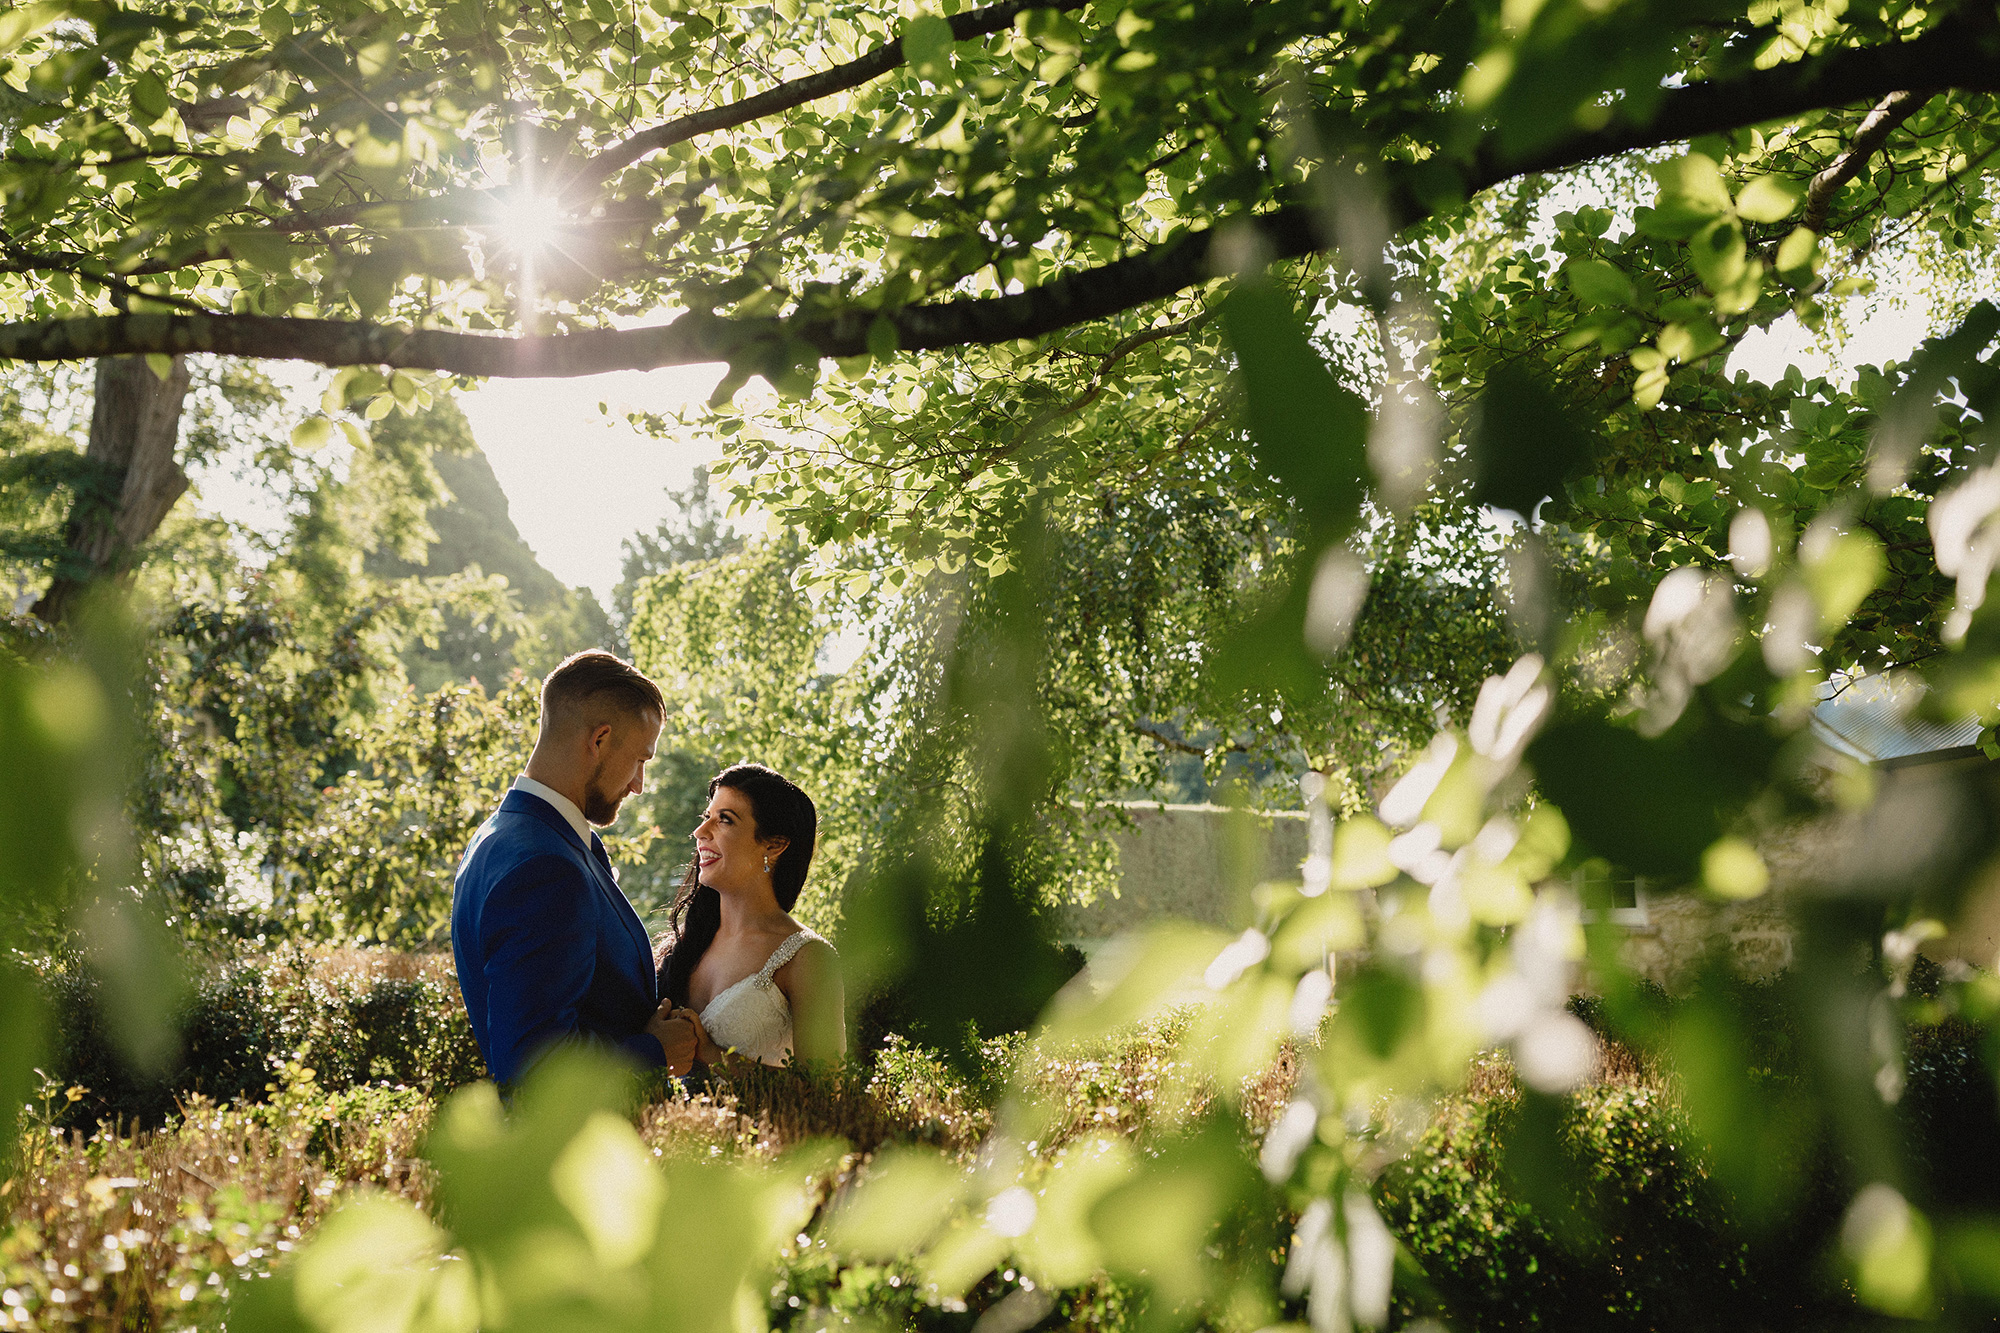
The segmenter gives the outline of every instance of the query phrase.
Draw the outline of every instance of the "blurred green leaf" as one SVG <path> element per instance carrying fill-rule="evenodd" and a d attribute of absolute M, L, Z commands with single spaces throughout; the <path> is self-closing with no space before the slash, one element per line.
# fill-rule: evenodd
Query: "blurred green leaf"
<path fill-rule="evenodd" d="M 1053 1045 L 1098 1037 L 1155 1014 L 1180 1000 L 1201 983 L 1202 974 L 1229 940 L 1227 933 L 1188 922 L 1169 920 L 1106 945 L 1088 971 L 1066 988 L 1045 1013 L 1040 1039 Z"/>
<path fill-rule="evenodd" d="M 1494 369 L 1480 398 L 1478 426 L 1473 445 L 1476 473 L 1473 495 L 1478 502 L 1530 516 L 1544 497 L 1562 495 L 1564 482 L 1583 468 L 1603 445 L 1598 434 L 1578 421 L 1575 410 L 1563 402 L 1541 378 L 1523 367 L 1509 364 Z"/>
<path fill-rule="evenodd" d="M 1564 266 L 1564 274 L 1572 289 L 1583 303 L 1590 306 L 1623 307 L 1633 304 L 1637 295 L 1630 279 L 1617 265 L 1601 259 L 1573 259 Z"/>
<path fill-rule="evenodd" d="M 1223 301 L 1222 316 L 1244 388 L 1245 412 L 1257 458 L 1282 484 L 1322 543 L 1351 529 L 1358 511 L 1367 467 L 1365 445 L 1369 424 L 1368 408 L 1358 396 L 1339 384 L 1309 340 L 1288 295 L 1277 285 L 1261 281 L 1240 285 Z"/>
<path fill-rule="evenodd" d="M 1650 739 L 1627 727 L 1590 717 L 1575 717 L 1552 724 L 1529 747 L 1528 755 L 1541 788 L 1560 808 L 1574 836 L 1593 852 L 1637 872 L 1689 882 L 1698 875 L 1702 854 L 1724 831 L 1724 819 L 1762 783 L 1776 749 L 1768 736 L 1753 727 L 1687 725 Z"/>
<path fill-rule="evenodd" d="M 1735 210 L 1746 221 L 1768 224 L 1780 222 L 1797 207 L 1806 192 L 1796 183 L 1773 174 L 1754 178 L 1736 195 Z"/>
<path fill-rule="evenodd" d="M 831 1220 L 831 1238 L 843 1249 L 864 1257 L 891 1259 L 911 1256 L 937 1235 L 967 1191 L 968 1183 L 961 1168 L 939 1153 L 907 1147 L 883 1153 L 871 1163 L 864 1177 L 853 1187 Z"/>
<path fill-rule="evenodd" d="M 904 23 L 901 41 L 905 58 L 919 76 L 937 82 L 949 80 L 951 68 L 950 57 L 955 40 L 949 21 L 935 14 L 922 14 Z"/>

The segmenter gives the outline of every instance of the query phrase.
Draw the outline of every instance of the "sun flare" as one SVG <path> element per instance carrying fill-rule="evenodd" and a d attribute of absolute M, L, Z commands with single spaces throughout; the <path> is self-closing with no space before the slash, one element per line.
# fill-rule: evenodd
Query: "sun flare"
<path fill-rule="evenodd" d="M 511 195 L 504 204 L 495 229 L 508 248 L 520 254 L 532 256 L 557 245 L 567 220 L 557 200 L 537 193 L 520 191 Z"/>

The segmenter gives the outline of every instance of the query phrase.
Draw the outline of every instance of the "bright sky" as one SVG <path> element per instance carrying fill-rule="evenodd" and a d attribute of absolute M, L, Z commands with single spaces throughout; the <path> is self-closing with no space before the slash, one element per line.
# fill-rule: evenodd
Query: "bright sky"
<path fill-rule="evenodd" d="M 589 587 L 607 609 L 622 568 L 622 543 L 635 533 L 652 531 L 669 510 L 667 492 L 685 487 L 695 468 L 715 461 L 715 451 L 687 442 L 656 439 L 633 430 L 624 420 L 630 410 L 662 412 L 707 399 L 726 367 L 719 363 L 641 372 L 620 372 L 576 379 L 492 380 L 457 399 L 508 500 L 510 517 L 541 563 L 566 585 Z M 234 475 L 246 460 L 230 456 L 194 477 L 202 507 L 270 533 L 281 530 L 286 519 L 274 495 L 252 474 Z M 297 363 L 270 362 L 263 367 L 305 412 L 317 403 L 331 372 Z M 754 402 L 754 386 L 740 401 Z"/>
<path fill-rule="evenodd" d="M 620 574 L 621 544 L 634 533 L 652 531 L 668 511 L 667 490 L 686 486 L 695 467 L 714 462 L 715 452 L 687 442 L 656 439 L 636 432 L 624 421 L 627 410 L 662 411 L 707 399 L 726 367 L 716 364 L 558 380 L 491 380 L 458 400 L 508 499 L 511 518 L 542 563 L 564 584 L 588 586 L 607 607 Z"/>
<path fill-rule="evenodd" d="M 1796 364 L 1808 378 L 1823 376 L 1846 379 L 1857 367 L 1907 359 L 1915 345 L 1929 335 L 1929 303 L 1919 299 L 1897 304 L 1878 303 L 1863 316 L 1859 305 L 1848 311 L 1852 326 L 1837 363 L 1813 346 L 1813 336 L 1792 316 L 1786 315 L 1766 329 L 1752 332 L 1740 343 L 1728 362 L 1729 371 L 1743 370 L 1759 381 L 1770 383 L 1781 377 L 1789 365 Z"/>

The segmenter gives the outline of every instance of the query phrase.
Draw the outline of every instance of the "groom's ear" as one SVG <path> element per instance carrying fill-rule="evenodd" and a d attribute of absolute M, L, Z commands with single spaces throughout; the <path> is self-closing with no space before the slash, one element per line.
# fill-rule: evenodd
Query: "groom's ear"
<path fill-rule="evenodd" d="M 587 734 L 587 742 L 593 752 L 602 750 L 610 741 L 615 729 L 611 723 L 605 722 L 592 727 Z"/>

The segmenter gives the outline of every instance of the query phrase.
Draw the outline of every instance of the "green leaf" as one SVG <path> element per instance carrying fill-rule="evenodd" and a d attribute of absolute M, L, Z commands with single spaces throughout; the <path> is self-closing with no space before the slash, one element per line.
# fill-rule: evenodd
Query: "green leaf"
<path fill-rule="evenodd" d="M 1830 629 L 1845 624 L 1864 599 L 1879 584 L 1888 567 L 1879 538 L 1864 530 L 1821 535 L 1811 533 L 1801 547 L 1802 573 L 1820 611 L 1821 629 Z"/>
<path fill-rule="evenodd" d="M 1246 415 L 1256 457 L 1295 499 L 1309 524 L 1329 534 L 1346 533 L 1353 525 L 1363 493 L 1369 413 L 1359 396 L 1338 383 L 1310 341 L 1288 296 L 1275 285 L 1259 282 L 1238 287 L 1225 300 L 1222 311 L 1225 330 L 1237 357 L 1237 369 L 1244 386 Z"/>
<path fill-rule="evenodd" d="M 908 1256 L 924 1245 L 938 1230 L 953 1204 L 968 1190 L 964 1172 L 940 1153 L 922 1148 L 893 1148 L 877 1156 L 843 1199 L 831 1220 L 832 1237 L 843 1249 L 865 1257 L 887 1260 Z"/>
<path fill-rule="evenodd" d="M 165 82 L 153 70 L 142 71 L 134 80 L 130 94 L 131 104 L 142 120 L 150 123 L 166 113 L 171 103 Z"/>
<path fill-rule="evenodd" d="M 1570 260 L 1565 267 L 1566 278 L 1579 300 L 1587 305 L 1619 307 L 1631 306 L 1637 297 L 1630 279 L 1615 264 L 1599 259 Z"/>
<path fill-rule="evenodd" d="M 1423 1011 L 1422 994 L 1409 979 L 1390 967 L 1368 967 L 1359 971 L 1341 989 L 1339 1022 L 1355 1031 L 1362 1049 L 1379 1059 L 1389 1059 L 1412 1033 Z"/>
<path fill-rule="evenodd" d="M 901 41 L 904 57 L 918 75 L 933 82 L 947 82 L 951 76 L 951 56 L 955 41 L 950 23 L 945 18 L 932 14 L 925 14 L 910 20 L 905 25 Z"/>
<path fill-rule="evenodd" d="M 1766 175 L 1751 181 L 1738 193 L 1735 203 L 1736 214 L 1747 221 L 1768 224 L 1779 222 L 1795 209 L 1803 197 L 1804 190 L 1794 182 L 1772 175 Z"/>
<path fill-rule="evenodd" d="M 1721 348 L 1725 341 L 1711 319 L 1704 316 L 1682 323 L 1669 324 L 1662 330 L 1657 342 L 1659 353 L 1672 362 L 1689 364 Z"/>
<path fill-rule="evenodd" d="M 1750 796 L 1766 775 L 1777 746 L 1759 727 L 1686 724 L 1661 737 L 1647 738 L 1624 726 L 1588 716 L 1557 722 L 1532 743 L 1528 752 L 1540 789 L 1559 807 L 1576 839 L 1589 851 L 1636 872 L 1690 882 L 1699 877 L 1702 854 L 1725 832 L 1725 813 Z"/>
<path fill-rule="evenodd" d="M 0 17 L 0 54 L 12 51 L 44 29 L 70 13 L 72 5 L 54 0 L 41 3 L 32 3 L 15 8 Z"/>
<path fill-rule="evenodd" d="M 1640 218 L 1641 227 L 1646 233 L 1669 239 L 1685 239 L 1733 210 L 1733 202 L 1715 161 L 1703 153 L 1694 153 L 1654 166 L 1651 170 L 1661 189 L 1655 206 Z"/>
<path fill-rule="evenodd" d="M 1796 283 L 1808 280 L 1817 265 L 1818 253 L 1818 235 L 1808 227 L 1799 226 L 1790 233 L 1779 246 L 1776 257 L 1776 268 L 1787 280 Z"/>
<path fill-rule="evenodd" d="M 291 431 L 290 438 L 294 447 L 307 452 L 318 450 L 331 442 L 334 424 L 325 416 L 311 416 L 302 421 Z"/>
<path fill-rule="evenodd" d="M 655 1242 L 666 1188 L 648 1150 L 625 1118 L 602 1110 L 588 1120 L 554 1162 L 551 1171 L 552 1188 L 585 1233 L 600 1262 L 607 1268 L 622 1268 L 643 1257 Z"/>
<path fill-rule="evenodd" d="M 886 361 L 892 359 L 900 348 L 900 341 L 895 325 L 888 318 L 878 315 L 870 324 L 867 336 L 867 346 L 870 355 L 878 361 Z"/>
<path fill-rule="evenodd" d="M 1744 275 L 1747 255 L 1746 242 L 1740 224 L 1732 218 L 1721 218 L 1707 225 L 1688 242 L 1691 260 L 1704 285 L 1709 291 L 1718 293 L 1735 285 Z"/>
<path fill-rule="evenodd" d="M 354 262 L 348 278 L 348 291 L 361 317 L 368 318 L 377 315 L 388 306 L 405 271 L 402 262 L 396 255 L 372 253 L 360 257 Z"/>
<path fill-rule="evenodd" d="M 1716 161 L 1704 153 L 1692 152 L 1652 168 L 1652 173 L 1659 184 L 1663 195 L 1685 206 L 1712 216 L 1727 212 L 1733 204 Z"/>

